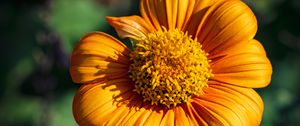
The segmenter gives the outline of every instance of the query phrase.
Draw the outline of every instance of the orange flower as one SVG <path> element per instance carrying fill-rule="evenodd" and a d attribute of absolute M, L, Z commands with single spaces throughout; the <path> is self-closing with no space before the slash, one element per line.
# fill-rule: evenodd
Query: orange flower
<path fill-rule="evenodd" d="M 129 38 L 133 44 L 132 51 L 118 40 L 102 32 L 94 32 L 83 37 L 75 48 L 72 54 L 70 72 L 74 82 L 83 84 L 74 98 L 73 111 L 76 122 L 80 125 L 182 125 L 224 125 L 247 126 L 258 126 L 261 121 L 263 110 L 263 102 L 260 96 L 251 88 L 261 88 L 267 86 L 271 79 L 272 67 L 261 44 L 253 38 L 257 30 L 257 21 L 251 10 L 242 2 L 237 0 L 140 0 L 140 11 L 142 16 L 114 17 L 107 17 L 108 22 L 114 27 L 121 38 Z"/>

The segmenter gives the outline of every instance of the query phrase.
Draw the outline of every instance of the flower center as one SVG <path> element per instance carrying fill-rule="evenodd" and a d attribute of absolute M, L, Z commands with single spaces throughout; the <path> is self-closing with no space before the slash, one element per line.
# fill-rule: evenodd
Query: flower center
<path fill-rule="evenodd" d="M 212 75 L 207 56 L 208 54 L 201 49 L 201 44 L 197 40 L 193 40 L 190 36 L 177 29 L 173 30 L 165 30 L 147 34 L 146 37 L 137 41 L 134 49 L 130 55 L 131 59 L 133 62 L 130 67 L 130 76 L 135 83 L 135 87 L 134 91 L 141 95 L 145 101 L 149 101 L 153 104 L 160 104 L 165 105 L 168 107 L 175 106 L 178 104 L 185 103 L 189 101 L 193 95 L 199 96 L 203 93 L 202 88 L 209 85 L 207 85 L 208 80 Z"/>

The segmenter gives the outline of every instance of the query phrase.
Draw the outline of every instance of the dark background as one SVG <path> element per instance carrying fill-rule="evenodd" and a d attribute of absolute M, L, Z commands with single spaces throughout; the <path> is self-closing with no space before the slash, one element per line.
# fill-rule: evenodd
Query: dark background
<path fill-rule="evenodd" d="M 0 1 L 0 94 L 0 124 L 3 126 L 67 126 L 76 125 L 73 118 L 71 108 L 74 94 L 80 85 L 72 83 L 68 70 L 69 64 L 69 56 L 74 45 L 85 33 L 93 31 L 101 31 L 109 33 L 116 36 L 115 31 L 109 26 L 104 17 L 108 15 L 113 16 L 122 16 L 135 14 L 139 14 L 137 0 L 5 0 Z M 246 0 L 245 2 L 250 6 L 257 16 L 259 28 L 256 38 L 262 42 L 272 63 L 274 72 L 271 84 L 267 88 L 257 90 L 261 95 L 265 104 L 264 116 L 261 126 L 295 126 L 300 125 L 300 38 L 300 0 Z"/>

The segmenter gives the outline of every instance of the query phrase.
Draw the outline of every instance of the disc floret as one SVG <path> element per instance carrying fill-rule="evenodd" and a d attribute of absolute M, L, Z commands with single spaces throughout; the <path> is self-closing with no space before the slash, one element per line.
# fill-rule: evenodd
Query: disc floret
<path fill-rule="evenodd" d="M 147 34 L 146 38 L 141 39 L 136 42 L 134 49 L 130 55 L 133 62 L 130 67 L 130 76 L 135 83 L 135 87 L 134 91 L 141 95 L 145 101 L 148 101 L 155 105 L 161 104 L 169 107 L 188 102 L 194 95 L 198 96 L 203 93 L 202 89 L 207 86 L 208 80 L 212 75 L 207 56 L 208 54 L 203 51 L 201 44 L 185 33 L 177 29 L 168 31 L 164 29 L 163 31 L 159 31 Z"/>

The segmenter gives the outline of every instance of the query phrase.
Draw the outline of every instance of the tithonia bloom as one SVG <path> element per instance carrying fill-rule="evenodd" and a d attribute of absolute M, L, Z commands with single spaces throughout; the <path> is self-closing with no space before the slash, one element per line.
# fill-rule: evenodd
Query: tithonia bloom
<path fill-rule="evenodd" d="M 107 21 L 117 32 L 120 38 L 128 38 L 132 43 L 132 50 L 110 35 L 100 32 L 90 33 L 83 37 L 75 48 L 72 54 L 70 71 L 73 81 L 82 84 L 74 98 L 73 107 L 73 114 L 77 123 L 83 126 L 109 125 L 113 126 L 126 125 L 148 125 L 153 126 L 164 125 L 168 126 L 177 125 L 187 126 L 191 125 L 242 126 L 258 126 L 261 122 L 264 105 L 262 99 L 253 89 L 267 86 L 271 80 L 272 68 L 262 45 L 254 39 L 257 29 L 257 21 L 249 7 L 239 0 L 140 0 L 140 10 L 141 16 L 107 17 Z"/>

